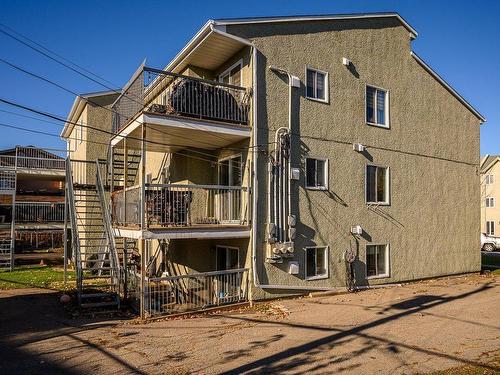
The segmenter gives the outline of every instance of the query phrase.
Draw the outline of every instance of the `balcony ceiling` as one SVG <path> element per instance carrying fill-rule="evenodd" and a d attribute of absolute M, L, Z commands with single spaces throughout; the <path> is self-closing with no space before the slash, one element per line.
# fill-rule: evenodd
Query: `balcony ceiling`
<path fill-rule="evenodd" d="M 238 41 L 216 33 L 209 33 L 199 45 L 189 53 L 186 56 L 172 71 L 181 72 L 189 65 L 193 65 L 210 70 L 215 70 L 245 46 L 246 45 Z"/>
<path fill-rule="evenodd" d="M 173 152 L 188 148 L 198 148 L 210 150 L 221 148 L 250 137 L 251 133 L 251 129 L 246 126 L 219 123 L 192 119 L 180 118 L 173 116 L 157 115 L 149 113 L 144 113 L 138 116 L 137 120 L 132 122 L 121 131 L 119 135 L 112 139 L 112 145 L 119 148 L 124 146 L 122 144 L 123 137 L 127 137 L 127 148 L 132 149 L 141 150 L 142 123 L 146 124 L 146 136 L 145 149 L 148 151 L 161 152 Z"/>

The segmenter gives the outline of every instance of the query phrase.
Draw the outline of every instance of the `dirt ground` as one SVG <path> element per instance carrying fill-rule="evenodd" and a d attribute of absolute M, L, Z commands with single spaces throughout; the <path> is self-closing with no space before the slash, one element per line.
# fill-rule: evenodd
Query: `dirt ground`
<path fill-rule="evenodd" d="M 369 290 L 353 294 L 282 300 L 258 305 L 253 309 L 245 309 L 186 319 L 168 320 L 139 325 L 133 320 L 70 319 L 58 301 L 58 294 L 51 291 L 36 289 L 0 291 L 0 374 L 164 374 L 273 373 L 306 374 L 349 373 L 369 374 L 373 373 L 394 374 L 426 373 L 453 367 L 482 365 L 481 373 L 500 373 L 500 276 L 468 276 L 434 280 L 397 287 Z"/>

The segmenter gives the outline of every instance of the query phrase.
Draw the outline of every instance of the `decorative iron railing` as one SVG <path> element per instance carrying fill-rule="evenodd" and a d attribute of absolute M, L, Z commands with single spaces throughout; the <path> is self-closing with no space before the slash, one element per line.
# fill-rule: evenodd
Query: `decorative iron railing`
<path fill-rule="evenodd" d="M 112 106 L 113 114 L 113 132 L 117 132 L 134 119 L 137 114 L 143 111 L 157 114 L 196 118 L 244 125 L 248 124 L 249 100 L 249 91 L 243 87 L 227 84 L 220 82 L 197 78 L 151 68 L 143 67 L 133 77 L 120 96 Z"/>
<path fill-rule="evenodd" d="M 188 227 L 198 225 L 244 225 L 248 223 L 248 193 L 247 188 L 239 186 L 202 185 L 172 184 L 147 184 L 144 191 L 145 207 L 145 222 L 148 227 Z M 140 186 L 134 186 L 120 191 L 114 192 L 112 198 L 112 206 L 113 224 L 123 226 L 129 226 L 140 225 L 141 221 L 140 199 L 142 195 Z"/>
<path fill-rule="evenodd" d="M 145 285 L 144 295 L 146 313 L 151 316 L 184 312 L 235 303 L 243 302 L 247 301 L 248 295 L 248 269 L 243 268 L 239 269 L 192 274 L 177 276 L 173 276 L 154 278 L 146 278 L 144 283 Z"/>

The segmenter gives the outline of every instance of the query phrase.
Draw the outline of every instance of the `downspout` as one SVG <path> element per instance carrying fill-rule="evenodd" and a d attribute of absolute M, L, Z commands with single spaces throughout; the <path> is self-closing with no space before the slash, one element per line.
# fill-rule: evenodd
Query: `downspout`
<path fill-rule="evenodd" d="M 253 283 L 256 288 L 267 289 L 302 290 L 303 291 L 327 291 L 336 289 L 329 287 L 312 287 L 292 286 L 261 284 L 258 277 L 256 250 L 257 248 L 257 238 L 256 234 L 258 230 L 257 225 L 257 214 L 258 188 L 259 184 L 257 170 L 257 152 L 255 149 L 252 154 L 252 229 L 252 265 Z M 215 22 L 210 25 L 211 31 L 240 42 L 252 48 L 252 68 L 253 72 L 252 83 L 253 114 L 252 135 L 254 146 L 257 141 L 258 125 L 258 113 L 257 109 L 258 97 L 257 72 L 257 48 L 249 41 L 227 33 L 223 31 L 219 30 L 214 27 Z M 290 117 L 291 119 L 291 110 Z"/>

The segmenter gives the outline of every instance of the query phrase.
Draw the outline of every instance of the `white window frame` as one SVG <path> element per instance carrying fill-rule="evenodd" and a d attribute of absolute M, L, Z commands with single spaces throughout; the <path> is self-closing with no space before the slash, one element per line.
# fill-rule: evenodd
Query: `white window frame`
<path fill-rule="evenodd" d="M 321 158 L 312 156 L 308 156 L 305 160 L 304 168 L 305 174 L 304 172 L 305 178 L 305 183 L 304 185 L 306 189 L 311 190 L 320 190 L 324 191 L 329 189 L 329 159 L 325 158 Z M 307 182 L 307 160 L 310 159 L 324 161 L 324 175 L 325 177 L 324 186 L 309 186 Z"/>
<path fill-rule="evenodd" d="M 485 233 L 488 235 L 495 236 L 495 229 L 496 231 L 495 225 L 495 221 L 489 220 L 487 220 L 486 223 Z"/>
<path fill-rule="evenodd" d="M 81 118 L 79 128 L 80 132 L 79 143 L 80 145 L 83 141 L 83 121 Z"/>
<path fill-rule="evenodd" d="M 306 66 L 305 69 L 305 97 L 310 100 L 316 101 L 324 103 L 328 103 L 329 101 L 329 76 L 328 72 L 320 70 L 321 69 L 314 68 L 310 66 Z M 325 97 L 324 99 L 315 97 L 308 96 L 307 89 L 308 85 L 307 84 L 307 80 L 308 74 L 307 74 L 309 70 L 311 71 L 318 72 L 325 75 L 325 80 L 324 84 L 325 88 Z M 314 86 L 315 88 L 316 86 L 316 81 Z"/>
<path fill-rule="evenodd" d="M 390 276 L 391 271 L 390 258 L 390 244 L 380 243 L 370 243 L 365 245 L 365 273 L 367 280 L 374 279 L 389 278 Z M 383 274 L 374 275 L 372 276 L 368 276 L 367 251 L 369 246 L 385 246 L 385 253 L 386 263 L 385 261 L 386 266 Z"/>
<path fill-rule="evenodd" d="M 391 204 L 391 168 L 387 166 L 383 165 L 371 164 L 365 164 L 365 189 L 364 193 L 365 197 L 364 197 L 366 205 L 380 205 L 387 206 Z M 386 200 L 379 202 L 375 201 L 375 202 L 368 201 L 367 197 L 368 181 L 368 167 L 386 168 L 386 179 L 385 183 L 386 193 Z"/>
<path fill-rule="evenodd" d="M 493 174 L 489 174 L 487 175 L 486 175 L 485 179 L 485 183 L 486 185 L 490 185 L 494 183 L 494 176 Z"/>
<path fill-rule="evenodd" d="M 367 125 L 373 126 L 381 128 L 390 129 L 390 95 L 389 90 L 384 88 L 369 84 L 365 84 L 365 121 Z M 385 123 L 381 124 L 377 123 L 377 97 L 376 92 L 374 98 L 374 110 L 375 122 L 368 121 L 367 116 L 367 91 L 368 87 L 378 90 L 385 91 L 386 95 L 385 100 Z"/>
<path fill-rule="evenodd" d="M 223 78 L 229 74 L 230 74 L 231 70 L 235 68 L 235 67 L 239 65 L 240 67 L 240 85 L 238 86 L 243 86 L 242 78 L 243 78 L 242 74 L 243 66 L 243 59 L 241 59 L 239 60 L 233 64 L 228 68 L 221 73 L 219 74 L 218 79 L 219 82 L 223 82 Z"/>
<path fill-rule="evenodd" d="M 238 255 L 237 268 L 235 269 L 239 269 L 241 267 L 240 260 L 240 248 L 238 247 L 222 245 L 216 245 L 216 267 L 217 269 L 219 253 L 219 249 L 234 250 L 236 250 Z M 226 257 L 225 262 L 226 266 L 226 270 L 230 270 L 230 268 L 228 268 L 228 262 L 227 251 L 226 253 Z"/>
<path fill-rule="evenodd" d="M 495 206 L 495 198 L 493 197 L 486 197 L 486 207 L 489 208 L 494 208 Z"/>
<path fill-rule="evenodd" d="M 304 248 L 304 270 L 305 280 L 309 281 L 314 280 L 325 279 L 329 278 L 329 246 L 309 246 Z M 307 252 L 311 249 L 324 249 L 325 253 L 325 274 L 320 275 L 308 276 L 307 273 Z M 317 268 L 316 266 L 315 269 Z"/>

